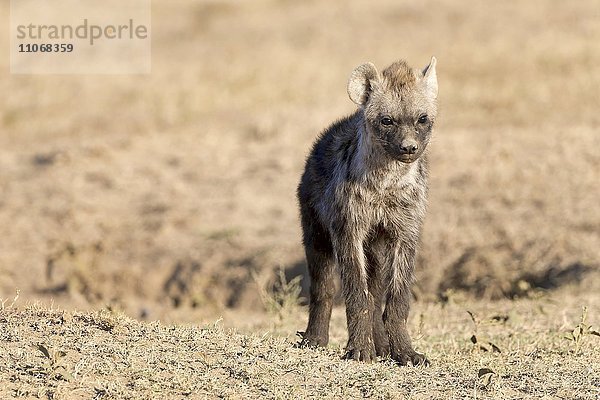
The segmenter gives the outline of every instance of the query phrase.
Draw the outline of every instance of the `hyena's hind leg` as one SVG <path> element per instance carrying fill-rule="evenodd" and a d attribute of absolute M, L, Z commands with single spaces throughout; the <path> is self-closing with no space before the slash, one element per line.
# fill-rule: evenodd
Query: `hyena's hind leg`
<path fill-rule="evenodd" d="M 374 300 L 374 309 L 372 313 L 373 319 L 373 338 L 375 346 L 376 355 L 380 357 L 387 357 L 390 353 L 390 344 L 388 335 L 383 320 L 383 308 L 387 294 L 387 282 L 389 282 L 389 272 L 386 268 L 385 256 L 380 250 L 376 244 L 367 247 L 366 253 L 368 266 L 369 280 L 369 290 Z"/>
<path fill-rule="evenodd" d="M 335 261 L 332 247 L 328 232 L 315 219 L 311 219 L 303 212 L 302 223 L 304 232 L 304 243 L 308 269 L 310 277 L 310 290 L 309 319 L 307 328 L 300 343 L 301 346 L 327 346 L 329 339 L 329 327 L 336 288 L 335 287 Z"/>

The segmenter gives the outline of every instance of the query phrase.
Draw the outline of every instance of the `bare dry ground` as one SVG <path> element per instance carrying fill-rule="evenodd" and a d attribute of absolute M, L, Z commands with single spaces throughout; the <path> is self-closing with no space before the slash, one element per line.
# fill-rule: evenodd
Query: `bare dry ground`
<path fill-rule="evenodd" d="M 600 311 L 600 303 L 575 293 L 572 287 L 566 298 L 544 296 L 534 299 L 464 302 L 457 298 L 446 304 L 418 303 L 411 326 L 416 335 L 418 350 L 426 353 L 433 363 L 431 367 L 400 367 L 388 360 L 370 364 L 341 360 L 345 338 L 343 312 L 336 308 L 331 347 L 323 350 L 297 349 L 291 345 L 295 338 L 290 334 L 305 311 L 292 306 L 246 328 L 247 334 L 223 328 L 220 321 L 203 327 L 141 322 L 110 311 L 88 312 L 68 312 L 35 307 L 23 309 L 5 308 L 0 314 L 0 398 L 31 397 L 55 399 L 88 398 L 148 399 L 157 398 L 246 398 L 295 399 L 322 398 L 431 399 L 515 399 L 532 398 L 555 399 L 597 399 L 600 394 L 600 352 L 597 338 L 588 327 Z M 581 326 L 582 302 L 588 303 L 588 319 Z M 576 341 L 566 339 L 578 326 L 583 333 Z"/>
<path fill-rule="evenodd" d="M 532 320 L 497 326 L 502 348 L 520 354 L 512 359 L 484 353 L 482 365 L 496 370 L 500 379 L 486 394 L 497 398 L 542 397 L 547 386 L 550 398 L 597 397 L 598 369 L 585 370 L 599 355 L 591 346 L 576 357 L 560 336 L 576 323 L 582 306 L 589 305 L 589 320 L 598 324 L 600 241 L 600 8 L 595 0 L 474 2 L 426 1 L 413 4 L 392 1 L 302 2 L 263 0 L 253 2 L 176 0 L 153 2 L 153 74 L 141 76 L 10 76 L 7 35 L 0 35 L 0 167 L 0 299 L 12 298 L 19 288 L 23 305 L 37 300 L 64 310 L 73 317 L 55 332 L 93 333 L 93 310 L 109 308 L 136 319 L 172 323 L 211 323 L 223 315 L 223 326 L 244 329 L 251 339 L 218 329 L 208 331 L 122 320 L 134 333 L 121 337 L 126 342 L 140 332 L 158 331 L 143 344 L 156 347 L 184 332 L 201 341 L 261 342 L 258 349 L 247 349 L 244 358 L 269 353 L 260 346 L 274 346 L 274 358 L 290 353 L 306 364 L 314 356 L 336 373 L 322 386 L 335 388 L 338 378 L 347 394 L 359 394 L 351 379 L 367 382 L 389 379 L 375 397 L 393 392 L 424 399 L 429 389 L 461 398 L 476 390 L 478 359 L 465 354 L 464 333 L 471 323 L 465 310 L 479 307 L 481 316 L 518 308 Z M 387 366 L 347 366 L 325 351 L 304 358 L 299 350 L 284 350 L 283 337 L 304 328 L 305 313 L 270 331 L 274 338 L 261 338 L 273 315 L 264 312 L 278 271 L 283 268 L 288 280 L 305 273 L 294 191 L 312 140 L 329 122 L 354 110 L 344 91 L 351 68 L 369 59 L 381 68 L 399 57 L 424 67 L 432 54 L 438 58 L 441 114 L 432 146 L 430 203 L 418 268 L 417 301 L 411 324 L 418 326 L 419 309 L 448 324 L 444 334 L 431 333 L 418 344 L 440 361 L 419 381 L 416 372 Z M 35 339 L 29 320 L 52 327 L 60 312 L 24 310 L 2 314 L 20 341 L 0 343 L 26 355 Z M 201 381 L 163 390 L 175 396 L 197 386 L 217 395 Z M 543 313 L 540 291 L 557 303 L 557 312 Z M 287 378 L 277 378 L 269 389 L 274 398 Z M 0 0 L 0 17 L 8 21 L 9 1 Z M 1 368 L 0 387 L 16 372 Z M 540 390 L 532 393 L 519 389 L 521 380 Z M 135 398 L 136 388 L 123 383 L 119 388 Z M 444 375 L 447 383 L 437 388 L 432 377 Z M 517 365 L 533 366 L 536 372 L 519 372 Z M 246 387 L 229 376 L 234 391 Z M 42 381 L 36 380 L 25 390 L 39 390 Z M 336 319 L 334 329 L 343 331 L 343 318 Z M 309 364 L 298 375 L 314 374 Z M 119 363 L 128 377 L 136 374 Z M 72 390 L 78 379 L 63 384 Z M 41 363 L 38 349 L 31 356 Z M 464 306 L 453 309 L 458 298 Z"/>

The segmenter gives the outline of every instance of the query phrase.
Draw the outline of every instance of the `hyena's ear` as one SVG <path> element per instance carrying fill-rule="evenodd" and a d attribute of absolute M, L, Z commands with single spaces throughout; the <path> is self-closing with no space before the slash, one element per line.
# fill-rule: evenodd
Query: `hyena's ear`
<path fill-rule="evenodd" d="M 428 66 L 424 68 L 423 73 L 423 79 L 429 96 L 434 99 L 437 99 L 438 93 L 438 87 L 436 71 L 436 65 L 437 61 L 435 57 L 432 57 L 430 62 Z"/>
<path fill-rule="evenodd" d="M 369 98 L 372 88 L 372 83 L 378 79 L 378 73 L 376 68 L 373 63 L 368 62 L 359 66 L 352 71 L 349 79 L 347 91 L 351 100 L 358 105 L 364 105 Z"/>

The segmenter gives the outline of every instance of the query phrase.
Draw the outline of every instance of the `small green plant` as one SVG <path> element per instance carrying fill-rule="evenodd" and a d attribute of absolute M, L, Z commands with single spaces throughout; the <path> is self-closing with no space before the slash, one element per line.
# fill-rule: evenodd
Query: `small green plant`
<path fill-rule="evenodd" d="M 582 344 L 585 337 L 590 335 L 595 336 L 600 336 L 600 332 L 587 323 L 587 315 L 588 311 L 585 305 L 582 309 L 582 313 L 580 323 L 570 332 L 564 337 L 568 340 L 571 340 L 574 344 L 575 348 L 574 353 L 576 355 L 580 353 Z"/>
<path fill-rule="evenodd" d="M 37 349 L 45 356 L 48 363 L 46 367 L 46 374 L 55 378 L 64 380 L 68 381 L 73 380 L 73 376 L 68 370 L 64 358 L 67 354 L 66 352 L 58 350 L 52 350 L 43 344 L 37 344 Z"/>
<path fill-rule="evenodd" d="M 300 299 L 301 287 L 300 283 L 302 276 L 296 276 L 288 282 L 285 275 L 285 271 L 281 268 L 278 272 L 276 280 L 273 285 L 264 285 L 258 284 L 261 298 L 266 310 L 270 313 L 277 315 L 281 321 L 289 312 L 293 310 L 299 305 Z M 258 283 L 256 276 L 255 279 Z"/>
<path fill-rule="evenodd" d="M 481 382 L 484 387 L 488 387 L 492 382 L 492 377 L 493 379 L 496 375 L 495 371 L 491 369 L 487 368 L 482 368 L 478 370 L 478 377 L 481 381 Z"/>
<path fill-rule="evenodd" d="M 413 337 L 413 341 L 417 342 L 418 341 L 422 339 L 425 335 L 424 330 L 425 332 L 425 313 L 421 311 L 418 318 L 418 322 L 417 326 L 418 326 L 416 335 Z"/>
<path fill-rule="evenodd" d="M 494 352 L 501 353 L 500 349 L 497 345 L 490 341 L 479 333 L 479 328 L 483 322 L 478 318 L 477 318 L 473 312 L 467 310 L 468 315 L 469 314 L 474 325 L 474 332 L 470 338 L 470 340 L 473 345 L 473 350 L 479 350 L 487 352 Z M 494 322 L 493 316 L 489 321 Z"/>

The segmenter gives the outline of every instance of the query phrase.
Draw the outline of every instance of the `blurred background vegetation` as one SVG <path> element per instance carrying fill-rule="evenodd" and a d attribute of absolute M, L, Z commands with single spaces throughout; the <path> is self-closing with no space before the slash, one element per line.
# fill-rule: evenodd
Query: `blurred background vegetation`
<path fill-rule="evenodd" d="M 225 310 L 260 310 L 262 292 L 279 279 L 277 271 L 283 269 L 288 280 L 305 273 L 294 192 L 311 142 L 327 124 L 355 109 L 346 94 L 346 78 L 356 65 L 369 60 L 381 68 L 401 57 L 417 68 L 426 65 L 432 54 L 438 58 L 441 114 L 432 146 L 430 206 L 419 260 L 416 298 L 443 300 L 456 293 L 493 299 L 522 296 L 571 284 L 596 297 L 600 254 L 600 99 L 600 9 L 596 1 L 424 1 L 417 3 L 391 1 L 303 2 L 264 0 L 251 2 L 174 0 L 153 2 L 151 75 L 9 75 L 8 38 L 1 35 L 0 110 L 0 298 L 10 298 L 18 287 L 23 299 L 51 301 L 65 308 L 117 307 L 138 318 L 177 320 L 213 319 Z M 8 20 L 9 0 L 0 1 L 0 17 Z"/>

